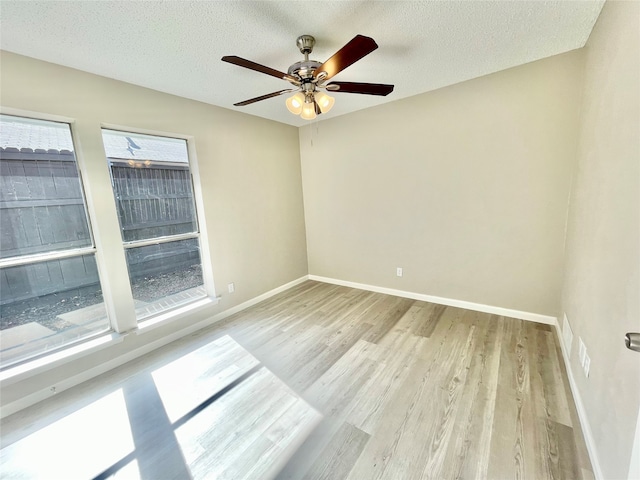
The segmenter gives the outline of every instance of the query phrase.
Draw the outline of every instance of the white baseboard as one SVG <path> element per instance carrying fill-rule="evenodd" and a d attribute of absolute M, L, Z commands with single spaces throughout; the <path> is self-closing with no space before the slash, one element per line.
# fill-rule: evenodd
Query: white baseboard
<path fill-rule="evenodd" d="M 0 418 L 3 418 L 59 393 L 124 364 L 183 337 L 210 326 L 228 317 L 307 280 L 308 276 L 306 275 L 260 295 L 238 305 L 174 332 L 159 339 L 148 343 L 99 365 L 88 369 L 79 374 L 68 378 L 42 389 L 36 391 L 19 399 L 2 406 L 0 410 Z"/>
<path fill-rule="evenodd" d="M 597 451 L 593 434 L 587 416 L 585 408 L 570 365 L 570 352 L 567 352 L 566 347 L 562 339 L 562 332 L 557 321 L 555 326 L 562 353 L 563 360 L 569 381 L 570 387 L 585 440 L 585 441 L 596 480 L 600 480 L 604 479 Z"/>
<path fill-rule="evenodd" d="M 341 280 L 313 275 L 309 275 L 309 279 L 317 281 L 386 294 L 439 304 L 508 317 L 541 323 L 551 325 L 556 325 L 556 317 L 510 309 L 460 300 L 410 292 Z"/>
<path fill-rule="evenodd" d="M 309 275 L 305 275 L 284 285 L 283 285 L 258 296 L 218 314 L 213 317 L 214 322 L 230 316 L 265 300 L 277 294 L 289 289 L 306 281 L 309 279 Z"/>

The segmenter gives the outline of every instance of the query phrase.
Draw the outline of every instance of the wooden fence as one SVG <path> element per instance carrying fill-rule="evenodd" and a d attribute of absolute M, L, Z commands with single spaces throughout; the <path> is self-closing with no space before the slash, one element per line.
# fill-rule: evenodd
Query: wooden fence
<path fill-rule="evenodd" d="M 26 153 L 1 151 L 0 156 L 0 254 L 2 258 L 46 252 L 53 250 L 83 247 L 91 245 L 80 182 L 72 152 L 59 154 L 47 153 Z"/>
<path fill-rule="evenodd" d="M 72 152 L 18 150 L 9 148 L 0 150 L 0 257 L 5 258 L 88 246 L 92 245 L 77 167 Z M 124 241 L 129 241 L 196 231 L 197 226 L 189 171 L 187 165 L 167 165 L 152 163 L 141 168 L 133 168 L 125 162 L 111 161 L 112 177 Z M 100 288 L 94 255 L 82 256 L 0 269 L 0 305 L 79 288 Z M 132 278 L 171 272 L 200 262 L 197 239 L 130 249 L 126 251 Z"/>
<path fill-rule="evenodd" d="M 131 241 L 198 231 L 197 230 L 190 173 L 187 165 L 151 163 L 147 167 L 142 163 L 136 164 L 144 167 L 131 167 L 127 162 L 111 160 L 111 170 L 113 183 L 124 241 Z"/>

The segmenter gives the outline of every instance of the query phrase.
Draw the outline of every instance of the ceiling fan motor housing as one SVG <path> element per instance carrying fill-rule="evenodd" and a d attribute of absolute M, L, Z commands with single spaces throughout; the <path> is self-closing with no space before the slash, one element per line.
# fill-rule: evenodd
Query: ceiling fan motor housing
<path fill-rule="evenodd" d="M 296 62 L 290 66 L 288 70 L 288 74 L 300 77 L 303 82 L 306 80 L 310 82 L 313 78 L 313 73 L 316 69 L 322 65 L 320 62 L 312 60 L 306 60 L 304 61 Z"/>

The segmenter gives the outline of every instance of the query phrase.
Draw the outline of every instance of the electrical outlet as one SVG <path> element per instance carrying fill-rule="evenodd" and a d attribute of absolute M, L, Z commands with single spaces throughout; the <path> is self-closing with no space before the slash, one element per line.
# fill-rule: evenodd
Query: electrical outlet
<path fill-rule="evenodd" d="M 397 267 L 396 272 L 397 277 L 402 277 L 403 275 L 403 268 L 401 267 Z"/>
<path fill-rule="evenodd" d="M 584 369 L 585 376 L 588 378 L 589 377 L 590 365 L 590 358 L 589 356 L 585 354 L 585 358 L 583 367 Z"/>
<path fill-rule="evenodd" d="M 230 293 L 234 293 L 235 291 L 235 287 L 234 283 L 229 283 L 228 286 L 228 292 Z"/>
<path fill-rule="evenodd" d="M 584 369 L 584 365 L 586 356 L 586 347 L 581 337 L 579 337 L 579 348 L 578 355 L 580 363 L 580 364 Z"/>

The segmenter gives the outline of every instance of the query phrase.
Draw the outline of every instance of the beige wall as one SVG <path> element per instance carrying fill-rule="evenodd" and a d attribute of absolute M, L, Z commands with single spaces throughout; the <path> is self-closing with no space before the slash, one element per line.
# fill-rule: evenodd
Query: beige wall
<path fill-rule="evenodd" d="M 586 46 L 585 83 L 578 153 L 578 162 L 570 206 L 568 229 L 566 270 L 563 297 L 563 311 L 567 313 L 575 338 L 570 367 L 574 374 L 593 434 L 604 478 L 626 478 L 640 401 L 640 354 L 624 349 L 623 336 L 628 331 L 640 331 L 640 188 L 640 3 L 607 1 Z M 589 379 L 585 378 L 578 361 L 576 344 L 579 336 L 584 340 L 591 363 Z"/>
<path fill-rule="evenodd" d="M 194 136 L 204 209 L 201 213 L 205 222 L 215 283 L 222 298 L 218 305 L 200 314 L 142 335 L 130 335 L 120 344 L 75 363 L 2 389 L 3 405 L 98 365 L 107 360 L 164 337 L 210 315 L 232 307 L 307 274 L 306 244 L 297 128 L 124 83 L 9 53 L 1 52 L 1 106 L 72 118 L 77 135 L 76 150 L 85 164 L 94 215 L 93 222 L 98 247 L 115 249 L 107 262 L 120 262 L 125 269 L 118 226 L 100 134 L 100 123 L 113 124 L 133 129 L 140 129 Z M 117 295 L 125 285 L 110 285 L 119 301 L 124 297 Z M 229 282 L 235 282 L 236 292 L 230 296 L 226 287 Z"/>
<path fill-rule="evenodd" d="M 576 144 L 583 56 L 581 52 L 572 52 L 410 98 L 300 128 L 300 145 L 310 274 L 533 313 L 555 316 L 559 307 L 566 214 Z M 396 278 L 396 267 L 404 267 L 404 277 Z M 334 95 L 339 109 L 340 94 Z"/>

